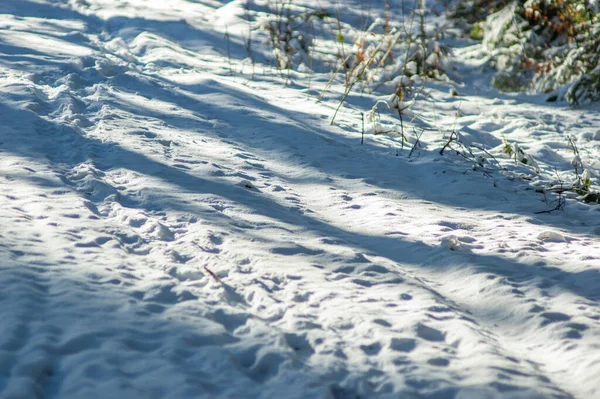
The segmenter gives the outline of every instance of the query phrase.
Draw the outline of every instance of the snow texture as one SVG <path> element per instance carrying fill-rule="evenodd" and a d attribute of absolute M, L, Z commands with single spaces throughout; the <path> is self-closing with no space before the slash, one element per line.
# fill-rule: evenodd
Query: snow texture
<path fill-rule="evenodd" d="M 590 106 L 577 109 L 545 104 L 542 97 L 500 94 L 489 87 L 465 43 L 453 54 L 453 72 L 464 84 L 431 83 L 423 100 L 415 102 L 405 128 L 411 132 L 403 149 L 398 136 L 366 133 L 361 146 L 361 116 L 388 94 L 352 92 L 331 126 L 331 118 L 345 87 L 336 82 L 320 103 L 314 100 L 332 77 L 325 58 L 317 71 L 296 63 L 286 79 L 270 62 L 267 36 L 254 36 L 254 67 L 245 44 L 249 30 L 244 1 L 42 0 L 4 0 L 0 6 L 0 398 L 304 398 L 308 399 L 393 398 L 481 399 L 486 398 L 600 398 L 600 207 L 544 189 L 574 180 L 568 135 L 573 136 L 592 185 L 598 185 L 600 166 L 600 111 Z M 480 167 L 442 148 L 453 125 L 464 145 L 485 147 L 496 158 Z M 384 16 L 384 1 L 344 2 L 346 23 L 360 20 L 361 4 L 368 3 L 371 19 Z M 505 141 L 519 149 L 537 164 L 525 163 L 504 153 Z M 381 106 L 381 124 L 396 125 L 397 115 Z M 316 38 L 313 46 L 336 49 L 332 35 Z M 268 17 L 267 2 L 256 2 L 255 21 Z M 565 200 L 564 210 L 536 214 L 554 207 L 557 200 Z M 336 2 L 321 1 L 321 5 L 334 14 Z M 426 129 L 417 143 L 410 129 Z"/>

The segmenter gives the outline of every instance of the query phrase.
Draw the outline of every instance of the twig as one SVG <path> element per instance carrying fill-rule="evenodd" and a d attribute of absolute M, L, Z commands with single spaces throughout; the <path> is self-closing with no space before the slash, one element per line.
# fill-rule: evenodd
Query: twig
<path fill-rule="evenodd" d="M 333 125 L 338 112 L 352 90 L 354 86 L 364 74 L 371 64 L 376 57 L 376 56 L 383 45 L 383 40 L 378 43 L 378 44 L 369 57 L 363 60 L 354 68 L 350 72 L 349 76 L 347 72 L 347 77 L 345 90 L 343 95 L 335 111 L 330 124 Z M 401 35 L 397 34 L 395 36 L 394 43 L 398 41 Z"/>
<path fill-rule="evenodd" d="M 568 191 L 568 189 L 563 189 L 564 182 L 560 178 L 560 177 L 556 168 L 555 167 L 555 172 L 559 181 L 560 188 L 558 192 L 558 196 L 557 205 L 552 209 L 541 211 L 535 212 L 535 214 L 543 214 L 547 213 L 550 214 L 555 211 L 559 210 L 560 211 L 564 211 L 564 208 L 566 204 L 566 202 L 565 198 L 563 194 L 565 191 Z"/>
<path fill-rule="evenodd" d="M 425 131 L 425 129 L 422 129 L 420 134 L 416 136 L 418 137 L 417 138 L 414 144 L 409 153 L 408 157 L 410 158 L 415 149 L 420 142 L 420 139 L 422 135 Z M 413 129 L 414 131 L 414 128 Z"/>
<path fill-rule="evenodd" d="M 222 283 L 221 279 L 213 272 L 206 266 L 203 266 L 204 270 L 216 281 L 220 283 Z M 206 249 L 201 246 L 197 243 L 193 241 L 191 243 L 196 246 L 203 251 L 206 251 Z"/>
<path fill-rule="evenodd" d="M 307 96 L 310 97 L 311 88 L 311 84 L 313 73 L 313 59 L 312 54 L 314 51 L 315 46 L 315 42 L 314 39 L 316 35 L 315 32 L 314 22 L 311 20 L 312 39 L 311 43 L 308 47 L 307 55 L 309 63 L 308 67 L 309 67 L 308 87 L 307 88 Z M 312 52 L 310 48 L 310 47 L 312 46 L 313 47 Z"/>
<path fill-rule="evenodd" d="M 443 155 L 444 150 L 448 147 L 453 140 L 456 140 L 455 135 L 456 137 L 456 127 L 459 115 L 460 108 L 460 104 L 459 103 L 459 107 L 457 110 L 456 115 L 451 133 L 449 138 L 445 145 L 444 145 L 440 151 L 440 155 Z"/>
<path fill-rule="evenodd" d="M 204 270 L 217 282 L 222 283 L 222 282 L 219 277 L 206 266 L 203 266 Z"/>
<path fill-rule="evenodd" d="M 575 143 L 575 139 L 571 136 L 568 136 L 567 138 L 575 155 L 575 157 L 573 161 L 572 162 L 572 166 L 574 167 L 577 180 L 578 179 L 580 179 L 580 174 L 577 166 L 581 166 L 582 170 L 582 174 L 583 172 L 583 166 L 581 162 L 579 151 Z"/>
<path fill-rule="evenodd" d="M 337 27 L 338 31 L 336 37 L 336 42 L 340 45 L 340 49 L 341 53 L 340 54 L 342 59 L 345 59 L 346 57 L 344 45 L 344 38 L 342 32 L 340 13 L 339 7 L 339 3 L 336 3 L 336 15 Z M 348 72 L 348 67 L 345 61 L 343 65 L 344 68 L 346 84 L 347 86 L 349 77 Z M 348 58 L 351 56 L 349 54 Z"/>
<path fill-rule="evenodd" d="M 317 100 L 317 102 L 322 100 L 326 93 L 332 85 L 335 78 L 341 70 L 342 69 L 344 64 L 349 60 L 350 56 L 348 56 L 343 60 L 342 65 L 340 65 L 336 71 L 335 71 L 323 90 L 322 91 Z"/>
<path fill-rule="evenodd" d="M 444 152 L 447 147 L 449 147 L 450 143 L 455 140 L 454 136 L 456 135 L 455 130 L 452 130 L 450 136 L 448 140 L 439 152 L 440 155 L 443 155 Z"/>
<path fill-rule="evenodd" d="M 365 113 L 361 112 L 362 131 L 361 140 L 361 145 L 365 144 L 364 143 L 364 114 Z"/>
<path fill-rule="evenodd" d="M 252 24 L 250 18 L 250 0 L 247 0 L 245 6 L 245 15 L 248 22 L 248 39 L 246 45 L 247 53 L 250 58 L 252 67 L 252 74 L 251 79 L 253 80 L 255 76 L 255 61 L 252 49 Z"/>
<path fill-rule="evenodd" d="M 485 149 L 475 144 L 471 144 L 474 148 L 478 149 L 483 152 L 491 158 L 497 163 L 501 170 L 505 170 L 507 168 L 502 167 L 500 163 L 495 156 L 494 156 L 489 152 Z"/>
<path fill-rule="evenodd" d="M 405 148 L 404 147 L 405 136 L 404 133 L 404 127 L 403 122 L 402 111 L 399 109 L 397 109 L 399 117 L 401 130 L 401 149 Z"/>
<path fill-rule="evenodd" d="M 536 213 L 534 214 L 550 214 L 555 211 L 564 211 L 565 202 L 564 198 L 561 193 L 559 196 L 558 202 L 555 208 L 547 210 L 534 212 Z"/>

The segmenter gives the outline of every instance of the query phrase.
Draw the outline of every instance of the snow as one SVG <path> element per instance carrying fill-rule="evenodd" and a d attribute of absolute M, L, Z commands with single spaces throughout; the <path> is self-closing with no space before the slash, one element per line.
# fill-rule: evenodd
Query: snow
<path fill-rule="evenodd" d="M 325 61 L 313 74 L 304 63 L 284 77 L 271 64 L 267 37 L 254 32 L 254 62 L 247 53 L 248 26 L 244 1 L 13 0 L 0 3 L 0 368 L 0 398 L 453 398 L 592 398 L 600 396 L 600 208 L 566 192 L 560 196 L 549 188 L 574 184 L 573 151 L 566 136 L 576 139 L 579 161 L 593 187 L 600 179 L 600 110 L 545 103 L 542 96 L 500 94 L 484 83 L 473 48 L 458 49 L 451 60 L 463 82 L 428 82 L 426 95 L 406 111 L 407 144 L 393 134 L 373 134 L 373 122 L 366 121 L 363 146 L 361 112 L 366 116 L 377 102 L 388 99 L 390 91 L 353 91 L 331 125 L 344 85 L 336 81 L 321 102 L 315 99 L 332 77 Z M 474 163 L 443 147 L 454 125 L 461 144 L 488 149 L 494 160 L 479 152 Z M 398 127 L 396 111 L 380 106 L 379 128 Z M 367 10 L 372 19 L 384 17 L 384 2 L 372 1 Z M 336 49 L 335 37 L 320 36 L 314 47 Z M 360 19 L 358 11 L 348 15 L 344 26 Z M 320 1 L 322 7 L 335 11 L 336 2 Z M 359 2 L 347 2 L 346 9 L 361 10 Z M 504 154 L 506 142 L 520 157 Z M 562 197 L 565 208 L 551 211 Z M 425 129 L 417 143 L 413 131 Z M 267 14 L 264 1 L 255 6 Z"/>

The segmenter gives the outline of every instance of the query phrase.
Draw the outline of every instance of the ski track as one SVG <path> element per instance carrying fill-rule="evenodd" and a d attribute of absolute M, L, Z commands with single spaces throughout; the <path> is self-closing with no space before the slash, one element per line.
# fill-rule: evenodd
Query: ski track
<path fill-rule="evenodd" d="M 219 23 L 201 32 L 200 25 L 244 12 L 239 2 L 178 2 L 168 9 L 152 10 L 143 2 L 74 1 L 29 3 L 13 1 L 0 7 L 0 127 L 0 278 L 3 288 L 0 292 L 0 395 L 1 399 L 107 397 L 140 398 L 347 398 L 589 398 L 600 396 L 600 275 L 599 208 L 572 201 L 563 213 L 534 214 L 548 207 L 528 182 L 507 174 L 488 179 L 457 158 L 437 155 L 434 133 L 414 157 L 394 156 L 393 141 L 369 136 L 364 146 L 359 145 L 360 121 L 352 111 L 340 113 L 337 126 L 328 126 L 335 100 L 320 105 L 268 78 L 231 77 Z M 576 134 L 594 177 L 598 179 L 598 111 L 561 108 L 471 93 L 465 86 L 457 125 L 464 139 L 496 146 L 506 140 L 524 142 L 547 174 L 571 161 L 565 133 Z M 457 103 L 438 104 L 439 123 L 451 125 Z M 416 105 L 424 119 L 434 119 L 427 104 Z M 234 57 L 244 58 L 244 49 L 234 43 Z"/>

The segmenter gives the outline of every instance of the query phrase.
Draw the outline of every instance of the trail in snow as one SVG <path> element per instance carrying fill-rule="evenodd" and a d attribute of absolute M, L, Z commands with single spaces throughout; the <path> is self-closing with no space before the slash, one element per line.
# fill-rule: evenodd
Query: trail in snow
<path fill-rule="evenodd" d="M 531 97 L 509 97 L 487 92 L 466 79 L 475 67 L 466 56 L 458 66 L 466 81 L 460 99 L 448 97 L 445 84 L 430 85 L 430 100 L 414 105 L 422 125 L 448 127 L 455 123 L 464 140 L 498 148 L 504 139 L 519 143 L 537 159 L 541 173 L 499 157 L 510 169 L 483 174 L 449 151 L 441 157 L 442 132 L 427 131 L 412 156 L 394 138 L 368 135 L 362 147 L 360 113 L 375 104 L 375 95 L 351 96 L 332 127 L 329 123 L 337 98 L 318 103 L 305 95 L 307 75 L 294 71 L 290 88 L 261 62 L 251 80 L 243 40 L 245 27 L 243 2 L 175 2 L 165 5 L 134 1 L 96 1 L 80 2 L 11 1 L 0 6 L 0 277 L 1 281 L 0 398 L 73 397 L 272 398 L 284 395 L 296 398 L 592 398 L 599 394 L 600 277 L 599 208 L 570 199 L 564 212 L 534 213 L 552 207 L 534 188 L 549 181 L 555 169 L 567 173 L 572 155 L 565 134 L 574 134 L 594 179 L 598 182 L 598 109 L 576 110 L 536 103 Z M 314 74 L 312 85 L 325 86 L 330 75 Z M 231 35 L 231 61 L 226 53 L 225 24 Z M 370 13 L 383 12 L 383 6 L 373 1 Z"/>

